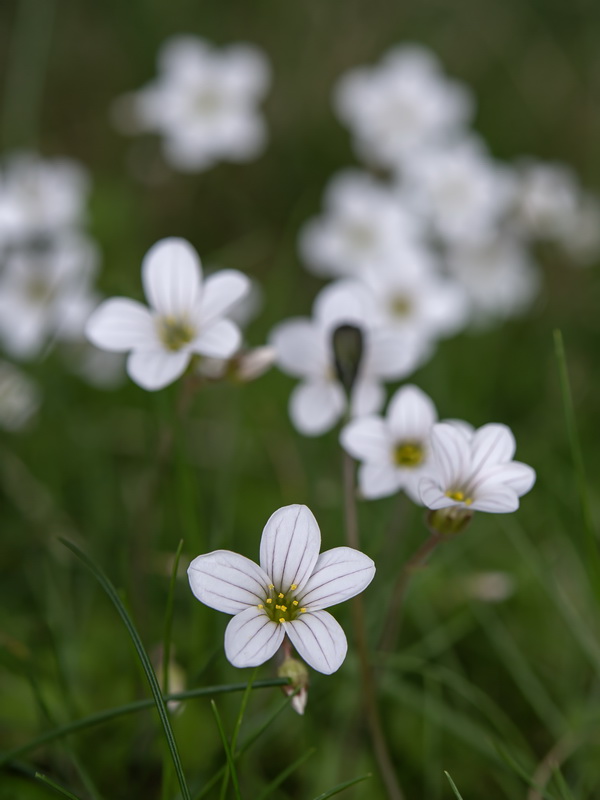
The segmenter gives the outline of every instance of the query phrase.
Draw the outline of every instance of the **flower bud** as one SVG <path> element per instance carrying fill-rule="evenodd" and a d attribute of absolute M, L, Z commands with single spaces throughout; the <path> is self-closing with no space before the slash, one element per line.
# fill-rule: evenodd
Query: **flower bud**
<path fill-rule="evenodd" d="M 349 324 L 342 324 L 332 332 L 332 342 L 336 374 L 349 395 L 357 377 L 363 356 L 363 333 L 359 327 Z"/>
<path fill-rule="evenodd" d="M 467 528 L 471 521 L 474 512 L 467 509 L 461 506 L 451 506 L 448 507 L 429 511 L 427 515 L 427 523 L 429 530 L 442 536 L 452 536 L 461 533 Z"/>
<path fill-rule="evenodd" d="M 302 662 L 289 656 L 281 665 L 278 670 L 278 677 L 285 677 L 290 679 L 290 683 L 281 687 L 287 696 L 293 695 L 291 702 L 293 708 L 298 714 L 303 715 L 307 701 L 309 681 L 309 674 L 306 665 Z"/>

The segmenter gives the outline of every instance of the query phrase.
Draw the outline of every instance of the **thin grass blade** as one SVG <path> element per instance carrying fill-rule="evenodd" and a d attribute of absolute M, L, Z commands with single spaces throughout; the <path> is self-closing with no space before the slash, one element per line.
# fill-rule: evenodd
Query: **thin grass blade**
<path fill-rule="evenodd" d="M 71 800 L 80 800 L 80 798 L 65 788 L 61 786 L 52 780 L 48 778 L 44 775 L 36 772 L 35 774 L 35 778 L 45 785 L 53 789 L 57 793 Z"/>
<path fill-rule="evenodd" d="M 444 770 L 444 774 L 445 774 L 456 797 L 459 800 L 463 800 L 462 796 L 452 778 L 448 772 Z"/>
<path fill-rule="evenodd" d="M 315 800 L 326 800 L 331 797 L 356 784 L 372 777 L 372 773 L 367 773 L 367 774 L 351 780 L 341 783 L 324 793 L 313 799 Z"/>
<path fill-rule="evenodd" d="M 211 706 L 226 755 L 227 763 L 233 786 L 236 800 L 241 800 L 241 796 L 239 786 L 235 764 L 229 743 L 227 739 L 220 715 L 217 708 L 215 701 L 211 699 Z"/>

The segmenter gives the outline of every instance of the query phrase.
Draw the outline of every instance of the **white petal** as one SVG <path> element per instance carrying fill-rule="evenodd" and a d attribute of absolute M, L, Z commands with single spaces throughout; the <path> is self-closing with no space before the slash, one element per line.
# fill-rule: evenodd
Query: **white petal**
<path fill-rule="evenodd" d="M 490 513 L 507 513 L 515 511 L 519 506 L 519 500 L 517 494 L 511 487 L 496 483 L 494 480 L 490 482 L 478 487 L 475 500 L 469 508 L 473 510 L 484 511 Z"/>
<path fill-rule="evenodd" d="M 511 431 L 506 425 L 493 423 L 483 426 L 475 431 L 471 442 L 472 468 L 475 473 L 485 467 L 505 463 L 511 460 L 515 452 L 516 446 L 515 440 Z"/>
<path fill-rule="evenodd" d="M 371 582 L 375 574 L 375 564 L 369 557 L 357 550 L 347 547 L 337 547 L 321 554 L 318 558 L 312 574 L 302 592 L 298 594 L 299 605 L 313 611 L 329 607 L 345 601 L 363 591 Z"/>
<path fill-rule="evenodd" d="M 284 626 L 271 620 L 264 611 L 251 606 L 233 617 L 226 628 L 224 645 L 226 657 L 234 667 L 242 668 L 258 666 L 268 660 L 277 652 L 284 638 Z"/>
<path fill-rule="evenodd" d="M 369 416 L 354 420 L 344 427 L 340 434 L 340 441 L 344 449 L 355 459 L 372 463 L 390 464 L 392 443 L 385 422 L 380 417 Z"/>
<path fill-rule="evenodd" d="M 436 481 L 428 477 L 423 477 L 419 483 L 418 489 L 422 504 L 431 509 L 436 509 L 448 507 L 455 505 L 461 505 L 454 500 L 446 496 L 444 491 Z"/>
<path fill-rule="evenodd" d="M 278 366 L 285 372 L 295 377 L 318 376 L 323 376 L 330 359 L 327 342 L 323 333 L 313 322 L 307 319 L 292 319 L 280 324 L 274 328 L 269 339 L 271 345 L 276 349 Z"/>
<path fill-rule="evenodd" d="M 260 567 L 249 559 L 232 551 L 218 550 L 199 556 L 192 561 L 187 572 L 192 591 L 198 600 L 211 607 L 229 614 L 236 614 L 251 606 L 258 606 L 268 595 L 269 578 Z"/>
<path fill-rule="evenodd" d="M 379 464 L 365 463 L 359 468 L 358 475 L 358 479 L 360 491 L 363 497 L 367 499 L 376 499 L 388 496 L 397 492 L 401 488 L 402 480 L 398 470 L 394 468 L 391 464 Z"/>
<path fill-rule="evenodd" d="M 351 399 L 351 411 L 352 415 L 358 417 L 366 415 L 374 414 L 380 410 L 385 400 L 385 392 L 382 386 L 378 381 L 371 379 L 361 379 L 359 378 L 353 387 Z"/>
<path fill-rule="evenodd" d="M 414 372 L 431 354 L 431 346 L 423 338 L 383 328 L 374 330 L 369 332 L 368 347 L 368 367 L 370 372 L 386 380 L 399 380 Z"/>
<path fill-rule="evenodd" d="M 241 335 L 239 330 L 235 324 L 227 319 L 221 319 L 210 324 L 207 328 L 203 329 L 190 346 L 190 349 L 202 355 L 214 358 L 229 358 L 239 349 L 241 342 Z"/>
<path fill-rule="evenodd" d="M 153 318 L 148 309 L 140 303 L 124 298 L 115 298 L 103 302 L 89 317 L 85 330 L 87 338 L 95 345 L 103 349 L 118 352 L 124 352 L 136 348 L 151 348 L 157 346 L 158 342 Z"/>
<path fill-rule="evenodd" d="M 422 441 L 428 439 L 433 425 L 437 420 L 437 414 L 435 406 L 429 396 L 417 387 L 413 385 L 406 385 L 397 391 L 392 398 L 388 407 L 387 418 L 390 429 L 399 440 L 416 441 Z"/>
<path fill-rule="evenodd" d="M 165 351 L 157 350 L 152 352 L 140 351 L 135 351 L 130 354 L 127 361 L 127 371 L 132 380 L 145 389 L 151 391 L 162 389 L 174 381 L 183 374 L 188 365 L 190 358 L 190 354 L 186 352 L 169 353 Z"/>
<path fill-rule="evenodd" d="M 203 287 L 200 308 L 201 323 L 204 326 L 224 315 L 250 290 L 250 280 L 242 273 L 236 270 L 223 270 L 206 278 Z"/>
<path fill-rule="evenodd" d="M 295 620 L 285 625 L 287 635 L 300 656 L 312 668 L 324 674 L 330 674 L 338 670 L 345 658 L 347 651 L 347 641 L 343 630 L 337 621 L 326 611 L 316 611 L 303 614 Z"/>
<path fill-rule="evenodd" d="M 441 486 L 444 491 L 456 489 L 460 489 L 461 485 L 470 473 L 470 453 L 469 440 L 463 431 L 453 425 L 445 423 L 439 423 L 432 426 L 431 443 L 434 456 L 433 469 L 439 470 L 439 477 Z"/>
<path fill-rule="evenodd" d="M 150 305 L 162 315 L 177 317 L 192 311 L 199 299 L 201 288 L 201 267 L 198 255 L 190 243 L 183 239 L 174 237 L 161 240 L 151 247 L 143 259 L 142 268 L 142 279 L 146 296 Z"/>
<path fill-rule="evenodd" d="M 292 585 L 296 585 L 300 590 L 309 578 L 317 561 L 320 548 L 321 538 L 319 527 L 313 514 L 306 506 L 296 504 L 280 508 L 272 514 L 264 528 L 260 545 L 260 565 L 270 578 L 277 591 L 286 593 Z"/>
<path fill-rule="evenodd" d="M 357 281 L 349 280 L 341 280 L 330 284 L 323 288 L 317 296 L 313 306 L 313 315 L 323 328 L 330 330 L 344 324 L 356 325 L 362 329 L 373 317 L 373 300 L 365 286 Z"/>
<path fill-rule="evenodd" d="M 518 462 L 508 462 L 510 463 L 497 465 L 488 469 L 483 473 L 486 482 L 491 480 L 509 487 L 519 496 L 521 496 L 529 491 L 535 483 L 536 477 L 535 470 L 528 465 Z"/>
<path fill-rule="evenodd" d="M 337 382 L 329 381 L 312 381 L 302 383 L 294 389 L 290 398 L 290 415 L 293 423 L 299 432 L 311 436 L 320 435 L 334 426 L 343 414 L 346 406 L 346 399 L 343 389 Z"/>

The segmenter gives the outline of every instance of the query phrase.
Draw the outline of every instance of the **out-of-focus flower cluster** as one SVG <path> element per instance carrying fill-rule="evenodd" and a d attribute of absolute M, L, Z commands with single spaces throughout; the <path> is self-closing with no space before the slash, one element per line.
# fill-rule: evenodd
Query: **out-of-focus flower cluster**
<path fill-rule="evenodd" d="M 7 156 L 0 167 L 0 347 L 10 359 L 30 362 L 43 356 L 59 341 L 76 347 L 69 360 L 83 373 L 88 372 L 88 360 L 96 355 L 83 345 L 83 329 L 87 318 L 99 299 L 94 286 L 99 264 L 99 250 L 85 229 L 90 181 L 85 169 L 73 160 L 65 158 L 44 159 L 30 151 Z M 119 366 L 112 362 L 94 367 L 93 373 L 99 383 L 103 374 L 110 380 Z M 23 377 L 20 384 L 32 386 L 30 379 Z M 13 366 L 11 385 L 17 372 Z"/>
<path fill-rule="evenodd" d="M 291 395 L 290 414 L 295 427 L 306 435 L 318 435 L 330 429 L 346 412 L 346 399 L 336 362 L 332 331 L 343 324 L 360 327 L 363 339 L 363 356 L 349 401 L 351 416 L 375 413 L 383 403 L 382 381 L 407 378 L 434 353 L 437 341 L 472 326 L 483 327 L 526 311 L 541 287 L 541 270 L 534 257 L 534 245 L 539 242 L 561 248 L 566 260 L 574 264 L 589 264 L 600 255 L 600 201 L 582 189 L 569 168 L 525 159 L 511 166 L 495 160 L 480 137 L 469 128 L 474 112 L 474 98 L 466 87 L 447 78 L 435 56 L 423 47 L 407 45 L 394 48 L 374 67 L 355 68 L 341 78 L 334 92 L 334 107 L 341 121 L 350 128 L 357 154 L 366 169 L 349 168 L 333 176 L 325 192 L 323 213 L 305 223 L 300 233 L 299 250 L 307 268 L 320 277 L 335 279 L 315 300 L 313 318 L 284 321 L 272 332 L 280 369 L 302 380 Z"/>

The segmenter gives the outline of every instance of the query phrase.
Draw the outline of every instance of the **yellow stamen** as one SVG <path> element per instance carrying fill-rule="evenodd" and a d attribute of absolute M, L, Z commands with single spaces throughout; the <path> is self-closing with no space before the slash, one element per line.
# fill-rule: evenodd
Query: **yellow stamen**
<path fill-rule="evenodd" d="M 258 606 L 256 606 L 260 609 L 263 609 L 264 607 L 264 605 L 262 604 L 258 604 Z"/>
<path fill-rule="evenodd" d="M 274 584 L 269 584 L 269 588 L 268 586 L 269 589 L 274 589 Z"/>
<path fill-rule="evenodd" d="M 295 600 L 293 600 L 292 603 L 292 605 L 297 606 L 299 601 Z"/>
<path fill-rule="evenodd" d="M 267 598 L 269 599 L 266 599 L 266 603 L 270 604 L 272 603 L 272 599 L 271 598 Z"/>
<path fill-rule="evenodd" d="M 297 585 L 296 584 L 292 584 L 290 588 L 291 591 L 295 591 L 297 589 Z"/>
<path fill-rule="evenodd" d="M 286 596 L 284 594 L 280 592 L 278 595 L 279 600 L 280 599 L 282 599 Z"/>
<path fill-rule="evenodd" d="M 281 611 L 286 612 L 287 610 L 287 606 L 283 605 L 281 605 L 280 608 Z"/>
<path fill-rule="evenodd" d="M 307 611 L 308 610 L 304 607 L 303 607 L 299 609 L 301 610 L 300 611 L 303 613 Z"/>
<path fill-rule="evenodd" d="M 286 622 L 285 621 L 285 620 L 282 616 L 280 619 L 279 617 L 279 622 L 282 623 Z"/>

